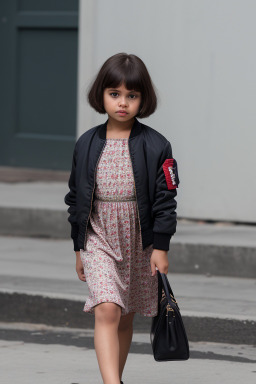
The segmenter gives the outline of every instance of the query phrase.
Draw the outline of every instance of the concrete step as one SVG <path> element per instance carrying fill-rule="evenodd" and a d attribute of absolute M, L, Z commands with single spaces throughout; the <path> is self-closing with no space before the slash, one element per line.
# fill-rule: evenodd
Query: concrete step
<path fill-rule="evenodd" d="M 242 225 L 236 225 L 229 223 L 220 223 L 210 224 L 179 219 L 176 234 L 172 237 L 169 255 L 170 265 L 170 271 L 174 273 L 186 273 L 255 278 L 256 274 L 256 226 Z M 70 252 L 72 248 L 70 236 L 70 226 L 67 220 L 67 207 L 64 203 L 64 196 L 68 191 L 67 182 L 42 181 L 41 182 L 0 183 L 0 235 L 13 236 L 22 236 L 43 237 L 59 239 L 70 239 Z"/>
<path fill-rule="evenodd" d="M 41 323 L 58 326 L 94 328 L 94 316 L 83 311 L 83 307 L 88 295 L 88 284 L 79 280 L 75 270 L 75 258 L 70 248 L 70 240 L 38 239 L 2 237 L 0 244 L 0 305 L 2 310 L 0 314 L 0 321 L 17 322 Z M 194 274 L 169 273 L 168 278 L 179 306 L 190 341 L 209 341 L 251 345 L 256 343 L 255 325 L 256 319 L 255 279 L 214 276 Z M 152 319 L 137 314 L 134 324 L 135 331 L 148 333 Z"/>

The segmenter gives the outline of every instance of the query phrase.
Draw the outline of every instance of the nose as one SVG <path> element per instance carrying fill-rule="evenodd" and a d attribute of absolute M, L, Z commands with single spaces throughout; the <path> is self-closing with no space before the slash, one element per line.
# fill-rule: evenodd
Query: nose
<path fill-rule="evenodd" d="M 127 102 L 125 96 L 121 96 L 119 100 L 119 106 L 121 107 L 122 106 L 126 106 L 127 104 Z"/>

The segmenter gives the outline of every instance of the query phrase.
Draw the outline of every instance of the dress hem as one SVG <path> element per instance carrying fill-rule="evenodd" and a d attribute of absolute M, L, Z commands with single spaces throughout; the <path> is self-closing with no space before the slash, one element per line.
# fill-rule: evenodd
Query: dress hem
<path fill-rule="evenodd" d="M 95 316 L 95 306 L 102 303 L 114 303 L 120 306 L 121 308 L 121 316 L 127 315 L 128 314 L 132 312 L 138 313 L 140 315 L 144 317 L 155 317 L 158 313 L 158 312 L 151 314 L 142 312 L 137 309 L 132 309 L 127 312 L 125 311 L 125 307 L 116 301 L 105 300 L 103 301 L 99 301 L 95 303 L 95 304 L 88 308 L 87 309 L 83 308 L 83 312 L 90 314 Z"/>

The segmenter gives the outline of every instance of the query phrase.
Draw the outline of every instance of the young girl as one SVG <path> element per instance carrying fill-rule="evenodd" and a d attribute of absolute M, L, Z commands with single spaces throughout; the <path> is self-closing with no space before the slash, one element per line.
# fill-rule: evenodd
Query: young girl
<path fill-rule="evenodd" d="M 76 271 L 80 280 L 88 282 L 89 296 L 82 311 L 95 315 L 94 343 L 99 366 L 104 384 L 120 384 L 124 368 L 130 347 L 133 333 L 133 319 L 136 312 L 144 316 L 152 317 L 157 315 L 158 305 L 158 282 L 157 269 L 167 275 L 169 242 L 176 229 L 176 189 L 179 183 L 176 162 L 173 158 L 170 142 L 161 134 L 152 128 L 139 122 L 137 118 L 147 117 L 156 110 L 157 100 L 150 76 L 142 60 L 137 56 L 120 53 L 111 57 L 104 63 L 94 81 L 88 94 L 88 102 L 98 113 L 109 115 L 106 122 L 88 130 L 80 137 L 75 146 L 71 173 L 69 181 L 69 192 L 65 197 L 65 202 L 69 207 L 69 221 L 72 227 L 71 234 L 76 254 Z"/>

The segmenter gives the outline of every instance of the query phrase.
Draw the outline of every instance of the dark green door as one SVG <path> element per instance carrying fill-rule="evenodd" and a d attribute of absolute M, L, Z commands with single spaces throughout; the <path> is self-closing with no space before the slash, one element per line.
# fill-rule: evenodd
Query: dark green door
<path fill-rule="evenodd" d="M 0 38 L 1 48 L 0 71 L 0 103 L 1 107 L 0 122 L 1 135 L 0 146 L 0 165 L 53 169 L 70 169 L 71 156 L 76 137 L 77 91 L 77 57 L 78 35 L 78 0 L 0 0 Z"/>

